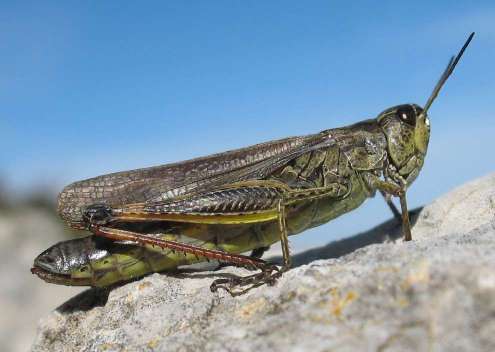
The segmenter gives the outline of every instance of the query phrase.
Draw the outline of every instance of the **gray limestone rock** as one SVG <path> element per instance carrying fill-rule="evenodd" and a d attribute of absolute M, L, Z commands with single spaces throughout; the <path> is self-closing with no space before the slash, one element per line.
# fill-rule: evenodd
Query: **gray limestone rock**
<path fill-rule="evenodd" d="M 2 281 L 0 288 L 0 351 L 20 352 L 28 350 L 35 336 L 37 323 L 40 316 L 45 316 L 62 302 L 77 293 L 81 292 L 81 288 L 48 285 L 32 275 L 29 270 L 33 262 L 33 258 L 50 244 L 66 239 L 68 235 L 64 233 L 64 228 L 60 220 L 52 214 L 38 208 L 28 207 L 18 207 L 9 210 L 1 209 L 0 214 L 0 274 Z"/>
<path fill-rule="evenodd" d="M 234 298 L 225 293 L 210 293 L 209 286 L 213 279 L 232 272 L 241 273 L 243 269 L 227 268 L 218 272 L 196 272 L 173 276 L 155 274 L 111 290 L 90 289 L 69 300 L 41 321 L 32 351 L 289 351 L 495 351 L 495 173 L 456 189 L 422 209 L 418 209 L 414 217 L 413 242 L 403 242 L 400 238 L 400 228 L 395 221 L 389 221 L 367 232 L 295 256 L 295 266 L 274 285 L 257 288 L 242 296 Z"/>

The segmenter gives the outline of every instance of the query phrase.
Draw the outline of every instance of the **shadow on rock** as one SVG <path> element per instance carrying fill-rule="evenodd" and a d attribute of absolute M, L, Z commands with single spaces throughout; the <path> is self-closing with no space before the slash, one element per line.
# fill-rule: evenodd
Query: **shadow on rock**
<path fill-rule="evenodd" d="M 347 238 L 337 241 L 331 242 L 326 245 L 308 250 L 292 256 L 292 268 L 311 263 L 313 261 L 323 259 L 331 259 L 341 257 L 371 244 L 381 243 L 398 240 L 403 237 L 402 230 L 402 224 L 400 220 L 393 218 L 369 230 Z M 175 275 L 181 278 L 235 278 L 239 276 L 230 273 L 226 273 L 215 271 L 230 265 L 222 265 L 215 268 L 205 269 L 198 267 L 195 269 L 185 268 Z M 419 207 L 409 211 L 411 226 L 414 226 L 423 207 Z M 278 256 L 268 258 L 267 262 L 282 264 L 282 256 Z"/>
<path fill-rule="evenodd" d="M 91 288 L 73 297 L 69 300 L 57 308 L 56 307 L 56 311 L 62 314 L 69 314 L 78 311 L 87 311 L 92 309 L 92 308 L 105 305 L 108 299 L 109 294 L 112 288 Z"/>
<path fill-rule="evenodd" d="M 402 237 L 402 228 L 401 223 L 398 219 L 393 218 L 369 230 L 341 240 L 332 242 L 324 246 L 308 250 L 292 256 L 292 267 L 304 265 L 316 260 L 338 258 L 370 244 L 380 243 L 397 240 Z M 409 211 L 411 226 L 415 224 L 423 207 L 419 207 Z M 282 263 L 282 257 L 279 256 L 270 258 L 270 262 L 278 263 Z"/>

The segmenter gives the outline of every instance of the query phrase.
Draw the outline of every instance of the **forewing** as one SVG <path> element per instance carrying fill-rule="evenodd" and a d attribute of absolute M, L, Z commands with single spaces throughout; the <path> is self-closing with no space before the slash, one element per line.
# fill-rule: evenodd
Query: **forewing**
<path fill-rule="evenodd" d="M 162 201 L 175 198 L 197 192 L 212 189 L 223 184 L 250 179 L 262 179 L 291 159 L 326 143 L 331 143 L 326 134 L 318 134 L 295 137 L 259 144 L 249 147 L 203 157 L 182 162 L 147 168 L 109 174 L 77 182 L 66 187 L 59 196 L 58 208 L 62 217 L 70 221 L 78 221 L 82 215 L 82 209 L 89 205 L 101 203 L 111 205 L 120 205 L 153 201 Z"/>
<path fill-rule="evenodd" d="M 189 182 L 183 184 L 179 184 L 173 188 L 169 188 L 164 191 L 159 193 L 156 197 L 147 198 L 147 202 L 156 202 L 172 200 L 192 194 L 214 190 L 223 185 L 227 185 L 236 182 L 248 180 L 261 180 L 266 178 L 279 168 L 284 165 L 292 159 L 316 149 L 329 145 L 336 142 L 323 134 L 315 134 L 310 136 L 300 137 L 295 137 L 302 139 L 289 147 L 281 148 L 277 150 L 265 150 L 260 158 L 256 154 L 246 155 L 245 158 L 255 160 L 254 162 L 249 162 L 242 166 L 220 173 L 215 174 Z M 161 184 L 156 186 L 161 189 Z"/>

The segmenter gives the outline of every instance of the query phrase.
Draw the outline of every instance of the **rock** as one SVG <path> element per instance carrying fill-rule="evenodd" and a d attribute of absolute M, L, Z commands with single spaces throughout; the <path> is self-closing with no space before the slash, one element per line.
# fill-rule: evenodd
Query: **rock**
<path fill-rule="evenodd" d="M 33 262 L 33 258 L 46 248 L 48 244 L 57 242 L 68 238 L 61 221 L 53 214 L 39 207 L 20 206 L 4 209 L 0 212 L 0 273 L 3 282 L 0 288 L 0 345 L 2 351 L 25 351 L 29 349 L 35 336 L 38 318 L 47 314 L 63 301 L 71 297 L 78 292 L 82 292 L 80 288 L 49 286 L 32 275 L 29 270 Z"/>
<path fill-rule="evenodd" d="M 362 350 L 399 351 L 433 350 L 438 351 L 495 351 L 495 173 L 463 186 L 440 198 L 414 216 L 413 242 L 403 242 L 400 238 L 400 229 L 395 221 L 389 221 L 365 233 L 299 254 L 295 259 L 296 267 L 285 274 L 275 285 L 257 288 L 240 297 L 231 297 L 225 293 L 210 293 L 209 286 L 213 279 L 233 272 L 240 273 L 242 269 L 228 268 L 218 272 L 197 272 L 172 276 L 155 274 L 111 290 L 89 289 L 64 304 L 41 321 L 32 351 L 199 351 L 263 351 L 267 350 L 350 351 Z"/>

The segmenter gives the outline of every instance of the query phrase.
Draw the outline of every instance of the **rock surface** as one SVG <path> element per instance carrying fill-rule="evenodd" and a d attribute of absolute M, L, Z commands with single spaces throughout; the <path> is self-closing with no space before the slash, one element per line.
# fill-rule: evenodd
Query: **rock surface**
<path fill-rule="evenodd" d="M 405 243 L 400 239 L 400 229 L 393 220 L 365 233 L 295 256 L 295 267 L 283 276 L 275 286 L 257 288 L 235 299 L 224 293 L 211 294 L 208 286 L 215 277 L 232 272 L 240 273 L 242 269 L 228 268 L 219 272 L 197 272 L 174 277 L 156 274 L 109 291 L 90 289 L 73 298 L 41 321 L 32 351 L 200 351 L 285 351 L 290 350 L 331 351 L 495 351 L 495 173 L 454 190 L 423 209 L 414 218 L 413 241 Z"/>
<path fill-rule="evenodd" d="M 49 243 L 54 243 L 68 238 L 61 221 L 56 216 L 40 208 L 28 207 L 15 207 L 9 210 L 1 209 L 0 214 L 0 274 L 2 281 L 0 288 L 0 350 L 4 351 L 17 352 L 25 351 L 29 349 L 36 334 L 36 328 L 39 317 L 46 315 L 64 300 L 81 291 L 81 288 L 69 287 L 59 287 L 47 285 L 32 275 L 29 270 L 33 262 L 33 258 L 46 248 Z"/>

